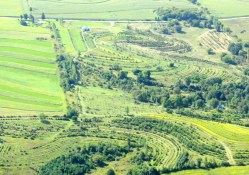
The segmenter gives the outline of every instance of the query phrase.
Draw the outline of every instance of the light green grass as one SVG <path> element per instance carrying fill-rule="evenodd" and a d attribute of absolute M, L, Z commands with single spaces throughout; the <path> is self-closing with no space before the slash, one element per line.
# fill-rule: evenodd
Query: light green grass
<path fill-rule="evenodd" d="M 243 42 L 249 42 L 249 34 L 248 36 L 249 30 L 249 19 L 247 18 L 240 18 L 236 19 L 228 19 L 222 20 L 222 23 L 226 25 L 225 26 L 230 28 L 232 31 L 233 32 L 232 35 L 237 35 L 240 40 L 241 38 Z"/>
<path fill-rule="evenodd" d="M 119 90 L 109 90 L 104 88 L 96 87 L 88 87 L 86 88 L 80 88 L 79 95 L 83 109 L 82 110 L 84 115 L 126 115 L 126 109 L 129 108 L 129 114 L 141 114 L 156 113 L 161 112 L 161 111 L 160 107 L 152 106 L 147 105 L 149 104 L 134 104 L 134 101 L 131 95 L 127 93 L 123 92 Z"/>
<path fill-rule="evenodd" d="M 79 29 L 69 29 L 69 34 L 74 47 L 76 51 L 81 52 L 87 51 L 85 50 L 87 49 L 85 44 L 82 38 L 81 34 L 81 30 Z"/>
<path fill-rule="evenodd" d="M 143 20 L 147 19 L 154 20 L 156 15 L 152 12 L 159 7 L 173 7 L 173 6 L 181 8 L 192 8 L 196 6 L 194 6 L 186 0 L 176 0 L 172 1 L 168 0 L 159 0 L 161 1 L 148 0 L 144 1 L 140 0 L 115 0 L 99 1 L 85 0 L 87 1 L 73 0 L 53 1 L 48 0 L 45 4 L 43 0 L 32 0 L 31 5 L 37 10 L 34 10 L 35 15 L 39 16 L 43 11 L 49 17 L 75 18 L 80 19 L 126 19 Z"/>
<path fill-rule="evenodd" d="M 170 173 L 170 175 L 248 175 L 249 173 L 249 166 L 235 166 L 233 167 L 227 167 L 219 168 L 208 170 L 188 170 L 174 173 Z"/>
<path fill-rule="evenodd" d="M 203 120 L 193 118 L 185 117 L 178 117 L 170 115 L 153 115 L 154 117 L 161 118 L 161 119 L 164 118 L 167 120 L 172 119 L 178 121 L 187 122 L 195 125 L 201 129 L 215 136 L 216 137 L 223 139 L 223 140 L 236 143 L 237 142 L 244 143 L 248 143 L 249 141 L 249 129 L 245 127 L 240 126 L 231 124 L 223 123 L 216 122 Z"/>
<path fill-rule="evenodd" d="M 214 0 L 198 0 L 202 5 L 204 7 L 208 8 L 213 15 L 223 18 L 235 17 L 242 16 L 248 16 L 249 14 L 248 7 L 249 9 L 249 1 L 247 0 L 218 0 L 220 1 Z"/>
<path fill-rule="evenodd" d="M 0 16 L 18 16 L 23 13 L 24 8 L 26 11 L 26 7 L 27 7 L 25 3 L 22 4 L 22 0 L 3 0 L 1 1 L 0 2 Z"/>
<path fill-rule="evenodd" d="M 60 86 L 58 72 L 51 40 L 43 41 L 38 41 L 35 36 L 36 33 L 38 38 L 40 34 L 49 36 L 49 32 L 47 29 L 34 27 L 24 27 L 19 24 L 17 20 L 11 19 L 10 20 L 4 19 L 0 19 L 0 31 L 8 31 L 0 36 L 0 80 L 1 84 L 0 91 L 0 107 L 1 115 L 17 115 L 19 110 L 20 115 L 25 115 L 27 116 L 36 114 L 37 115 L 42 112 L 52 114 L 63 114 L 65 111 L 65 101 L 63 92 Z M 27 38 L 17 37 L 24 34 L 28 35 L 29 29 L 32 35 L 32 38 Z M 7 35 L 11 33 L 15 35 Z"/>

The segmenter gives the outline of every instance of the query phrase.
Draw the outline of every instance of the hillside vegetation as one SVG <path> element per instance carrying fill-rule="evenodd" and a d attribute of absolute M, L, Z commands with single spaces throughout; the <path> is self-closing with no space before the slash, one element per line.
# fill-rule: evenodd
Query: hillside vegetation
<path fill-rule="evenodd" d="M 165 174 L 180 175 L 247 175 L 249 171 L 249 80 L 248 55 L 249 44 L 246 35 L 247 31 L 246 20 L 239 19 L 219 20 L 221 16 L 237 16 L 245 12 L 242 7 L 248 3 L 234 0 L 228 3 L 197 0 L 167 0 L 163 1 L 117 0 L 25 0 L 21 1 L 12 0 L 0 3 L 0 93 L 0 175 L 68 175 L 161 175 Z M 243 10 L 223 11 L 221 4 L 229 9 L 231 4 Z M 11 7 L 9 11 L 4 7 Z"/>

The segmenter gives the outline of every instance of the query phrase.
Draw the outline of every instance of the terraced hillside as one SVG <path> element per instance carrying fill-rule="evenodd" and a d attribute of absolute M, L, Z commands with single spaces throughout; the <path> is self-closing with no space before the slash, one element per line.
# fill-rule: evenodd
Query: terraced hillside
<path fill-rule="evenodd" d="M 59 115 L 65 113 L 65 102 L 63 92 L 60 86 L 58 74 L 57 70 L 56 57 L 53 49 L 53 45 L 50 39 L 50 35 L 47 29 L 39 27 L 27 27 L 21 26 L 17 20 L 5 19 L 0 19 L 0 66 L 0 107 L 1 115 L 26 115 L 26 116 L 43 113 L 54 115 Z"/>
<path fill-rule="evenodd" d="M 116 172 L 122 175 L 126 174 L 131 167 L 136 166 L 130 160 L 132 157 L 137 156 L 140 151 L 144 152 L 152 157 L 147 162 L 152 165 L 165 172 L 167 169 L 176 168 L 177 164 L 184 153 L 188 152 L 190 160 L 194 162 L 202 160 L 200 166 L 204 166 L 207 162 L 211 162 L 215 160 L 218 164 L 234 160 L 233 164 L 238 164 L 243 161 L 246 165 L 248 160 L 248 128 L 239 126 L 183 117 L 172 115 L 163 115 L 144 115 L 145 117 L 126 116 L 126 117 L 105 115 L 101 117 L 84 117 L 78 122 L 56 120 L 55 118 L 46 118 L 47 122 L 42 123 L 38 118 L 22 119 L 10 119 L 0 120 L 1 133 L 0 154 L 1 157 L 0 162 L 0 174 L 8 175 L 11 174 L 37 174 L 42 166 L 60 155 L 66 155 L 70 153 L 75 149 L 92 143 L 105 142 L 109 142 L 117 144 L 125 144 L 129 138 L 132 143 L 138 143 L 145 146 L 135 150 L 126 157 L 117 159 L 114 163 L 109 163 L 105 166 L 89 172 L 89 174 L 100 175 L 105 172 L 110 168 L 115 168 Z M 224 172 L 233 174 L 237 172 L 242 175 L 246 175 L 249 166 L 237 166 L 226 169 L 225 167 L 209 170 L 194 170 L 186 171 L 189 174 L 193 173 L 198 175 L 203 174 Z M 243 157 L 238 156 L 243 152 Z M 220 128 L 225 128 L 221 132 Z M 179 173 L 180 174 L 185 173 L 185 171 Z"/>

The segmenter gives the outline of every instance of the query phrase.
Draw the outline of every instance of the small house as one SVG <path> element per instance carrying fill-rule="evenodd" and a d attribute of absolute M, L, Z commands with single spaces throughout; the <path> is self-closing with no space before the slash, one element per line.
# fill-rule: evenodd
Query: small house
<path fill-rule="evenodd" d="M 91 31 L 90 30 L 90 28 L 86 26 L 84 26 L 83 28 L 82 26 L 82 31 L 85 32 Z"/>

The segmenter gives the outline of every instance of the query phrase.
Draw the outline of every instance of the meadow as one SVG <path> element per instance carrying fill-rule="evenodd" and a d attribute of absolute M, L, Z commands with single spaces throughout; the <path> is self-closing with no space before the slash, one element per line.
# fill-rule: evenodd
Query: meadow
<path fill-rule="evenodd" d="M 56 57 L 54 53 L 52 41 L 50 39 L 50 35 L 47 29 L 40 27 L 27 27 L 21 26 L 17 20 L 5 19 L 1 19 L 0 24 L 1 35 L 0 42 L 1 49 L 0 50 L 0 83 L 1 81 L 0 90 L 0 110 L 2 116 L 20 115 L 24 115 L 28 116 L 33 115 L 38 115 L 41 113 L 46 113 L 52 115 L 59 115 L 65 113 L 65 100 L 62 89 L 60 87 L 60 83 L 57 70 Z"/>
<path fill-rule="evenodd" d="M 239 39 L 242 39 L 244 42 L 248 42 L 249 40 L 248 34 L 249 28 L 248 29 L 249 19 L 247 18 L 239 18 L 237 19 L 226 19 L 222 20 L 223 23 L 232 30 L 232 35 L 235 37 Z"/>
<path fill-rule="evenodd" d="M 218 2 L 214 0 L 209 0 L 207 1 L 203 0 L 199 0 L 202 6 L 208 8 L 212 14 L 220 18 L 226 18 L 237 17 L 248 16 L 249 14 L 247 8 L 248 10 L 249 5 L 249 1 L 247 0 L 243 1 L 239 0 L 228 0 L 230 1 L 225 0 L 221 0 Z"/>
<path fill-rule="evenodd" d="M 1 1 L 0 4 L 0 16 L 9 17 L 19 17 L 23 12 L 28 10 L 28 6 L 26 2 L 26 0 L 9 0 L 7 1 Z"/>
<path fill-rule="evenodd" d="M 101 0 L 88 0 L 83 2 L 79 0 L 74 0 L 66 1 L 68 0 L 58 1 L 54 1 L 50 0 L 45 3 L 41 0 L 33 0 L 29 3 L 34 9 L 34 15 L 39 16 L 43 11 L 49 17 L 55 18 L 88 19 L 96 19 L 96 20 L 100 19 L 109 20 L 113 19 L 118 20 L 154 20 L 156 15 L 152 12 L 159 7 L 171 7 L 175 6 L 181 8 L 194 8 L 194 6 L 186 0 L 187 1 L 176 0 L 172 1 L 168 0 L 164 1 L 157 1 L 156 3 L 152 0 L 143 1 L 139 0 L 131 1 L 121 0 L 109 0 L 105 1 Z"/>

